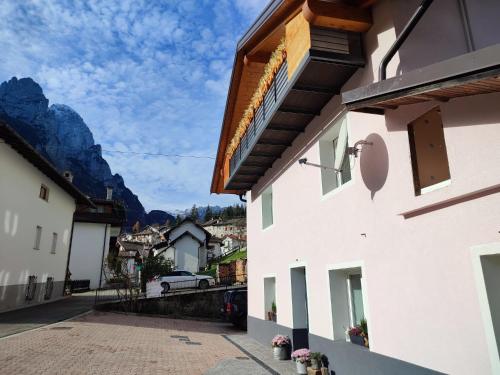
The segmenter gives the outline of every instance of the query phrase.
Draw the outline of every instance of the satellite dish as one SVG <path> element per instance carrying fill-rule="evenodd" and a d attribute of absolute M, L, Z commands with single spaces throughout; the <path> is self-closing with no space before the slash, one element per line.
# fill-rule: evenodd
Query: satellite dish
<path fill-rule="evenodd" d="M 347 132 L 347 123 L 346 119 L 343 119 L 340 128 L 335 151 L 334 160 L 334 169 L 341 170 L 344 159 L 346 153 L 348 133 Z"/>

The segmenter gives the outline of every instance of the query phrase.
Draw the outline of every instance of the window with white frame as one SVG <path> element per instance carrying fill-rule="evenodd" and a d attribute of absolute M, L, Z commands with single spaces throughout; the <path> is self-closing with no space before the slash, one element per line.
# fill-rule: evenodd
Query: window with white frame
<path fill-rule="evenodd" d="M 272 185 L 263 192 L 261 196 L 262 206 L 262 228 L 265 229 L 273 224 L 273 196 Z"/>
<path fill-rule="evenodd" d="M 276 321 L 277 316 L 276 297 L 276 277 L 264 277 L 264 295 L 265 317 L 266 320 Z"/>
<path fill-rule="evenodd" d="M 57 243 L 58 238 L 58 234 L 54 232 L 52 238 L 51 253 L 54 254 L 56 253 Z"/>
<path fill-rule="evenodd" d="M 362 276 L 361 267 L 334 269 L 329 271 L 330 292 L 331 302 L 331 311 L 333 327 L 333 332 L 334 340 L 346 340 L 346 332 L 349 328 L 361 325 L 362 321 L 366 319 L 362 284 Z"/>
<path fill-rule="evenodd" d="M 34 243 L 34 247 L 32 247 L 36 250 L 39 250 L 40 248 L 41 239 L 42 233 L 42 227 L 40 226 L 36 226 L 35 239 Z"/>
<path fill-rule="evenodd" d="M 320 155 L 320 164 L 328 168 L 321 168 L 322 186 L 322 191 L 324 195 L 351 180 L 351 164 L 347 149 L 348 145 L 348 133 L 347 118 L 344 116 L 335 123 L 325 134 L 319 141 Z"/>

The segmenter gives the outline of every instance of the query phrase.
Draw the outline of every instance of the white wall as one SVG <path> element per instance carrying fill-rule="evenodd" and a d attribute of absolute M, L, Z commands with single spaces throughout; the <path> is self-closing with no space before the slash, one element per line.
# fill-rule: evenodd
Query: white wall
<path fill-rule="evenodd" d="M 189 231 L 190 233 L 201 241 L 204 242 L 206 238 L 206 234 L 203 230 L 193 223 L 192 222 L 186 221 L 181 225 L 175 228 L 170 232 L 169 236 L 169 240 L 172 241 L 181 236 L 184 232 Z"/>
<path fill-rule="evenodd" d="M 95 289 L 99 287 L 99 282 L 101 274 L 101 267 L 102 259 L 106 260 L 109 249 L 109 240 L 110 236 L 109 225 L 97 223 L 83 223 L 77 222 L 74 224 L 72 245 L 69 268 L 71 273 L 71 280 L 90 279 L 90 288 Z M 101 286 L 105 284 L 104 274 L 101 280 Z M 104 248 L 104 259 L 103 256 L 103 246 Z"/>
<path fill-rule="evenodd" d="M 175 243 L 175 266 L 180 270 L 184 270 L 195 273 L 199 271 L 199 252 L 200 244 L 195 240 L 189 236 L 184 236 Z"/>
<path fill-rule="evenodd" d="M 55 282 L 64 281 L 73 214 L 76 206 L 74 199 L 51 180 L 5 143 L 0 143 L 0 286 L 26 285 L 29 275 L 38 275 L 38 282 L 44 282 L 49 277 L 54 277 Z M 37 224 L 43 228 L 41 240 L 40 250 L 34 250 L 35 230 Z M 38 197 L 41 184 L 48 186 L 50 190 L 48 203 Z M 58 233 L 57 249 L 55 254 L 51 254 L 52 233 Z M 19 296 L 17 302 L 22 305 L 25 299 L 24 294 Z M 0 295 L 0 310 L 2 306 L 2 300 L 5 296 Z"/>

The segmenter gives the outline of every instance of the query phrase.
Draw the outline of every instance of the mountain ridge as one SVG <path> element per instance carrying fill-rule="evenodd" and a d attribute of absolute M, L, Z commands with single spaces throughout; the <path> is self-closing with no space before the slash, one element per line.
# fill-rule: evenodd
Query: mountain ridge
<path fill-rule="evenodd" d="M 0 117 L 6 121 L 29 143 L 46 158 L 61 172 L 70 171 L 74 177 L 73 182 L 83 193 L 96 198 L 104 198 L 106 194 L 106 186 L 113 187 L 113 198 L 123 202 L 127 211 L 127 227 L 131 226 L 137 221 L 144 225 L 149 224 L 148 215 L 138 197 L 126 186 L 122 176 L 116 173 L 112 173 L 108 163 L 102 156 L 102 150 L 100 145 L 95 143 L 92 133 L 82 118 L 74 109 L 64 104 L 53 104 L 49 106 L 49 101 L 45 96 L 40 85 L 30 78 L 24 78 L 18 79 L 14 77 L 0 84 Z M 163 211 L 156 210 L 156 216 L 163 214 L 163 218 L 173 220 L 173 216 Z"/>

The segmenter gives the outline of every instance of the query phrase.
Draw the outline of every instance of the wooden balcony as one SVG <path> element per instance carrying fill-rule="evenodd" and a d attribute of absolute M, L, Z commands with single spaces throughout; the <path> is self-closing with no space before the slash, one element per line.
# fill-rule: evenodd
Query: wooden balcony
<path fill-rule="evenodd" d="M 227 158 L 224 176 L 224 190 L 244 192 L 249 190 L 304 130 L 314 117 L 320 114 L 323 107 L 334 95 L 338 95 L 342 86 L 358 68 L 364 66 L 361 37 L 361 33 L 315 26 L 308 23 L 300 13 L 286 25 L 286 59 L 275 76 L 259 108 L 255 110 L 253 118 L 235 151 Z"/>

